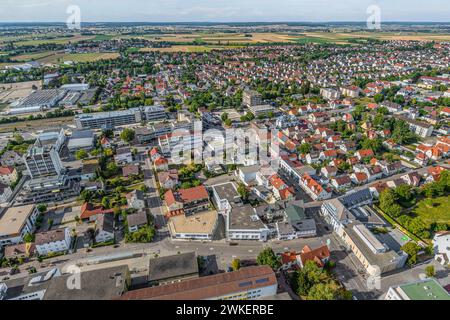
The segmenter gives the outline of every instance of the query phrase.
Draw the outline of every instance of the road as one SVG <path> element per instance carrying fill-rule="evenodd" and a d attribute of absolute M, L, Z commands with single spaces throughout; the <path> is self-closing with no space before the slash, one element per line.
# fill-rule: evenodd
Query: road
<path fill-rule="evenodd" d="M 157 186 L 156 178 L 153 171 L 152 166 L 151 160 L 147 157 L 145 160 L 144 170 L 149 170 L 150 175 L 144 182 L 148 188 L 148 192 L 147 201 L 149 207 L 152 214 L 155 218 L 155 223 L 158 228 L 157 236 L 162 237 L 167 236 L 168 232 L 166 219 L 163 210 L 163 204 L 161 200 Z"/>

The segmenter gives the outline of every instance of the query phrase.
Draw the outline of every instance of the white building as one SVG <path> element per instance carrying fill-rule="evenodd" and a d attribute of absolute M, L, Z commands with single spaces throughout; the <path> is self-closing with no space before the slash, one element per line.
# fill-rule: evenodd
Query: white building
<path fill-rule="evenodd" d="M 15 207 L 11 207 L 7 209 L 5 213 L 1 216 L 0 221 L 0 247 L 3 246 L 13 244 L 17 244 L 22 242 L 25 235 L 29 233 L 33 233 L 34 225 L 39 213 L 35 205 L 24 205 L 26 206 Z"/>
<path fill-rule="evenodd" d="M 386 295 L 384 300 L 450 300 L 450 296 L 446 290 L 438 283 L 436 279 L 432 278 L 412 283 L 403 284 L 398 286 L 390 287 Z"/>
<path fill-rule="evenodd" d="M 35 244 L 37 252 L 42 256 L 47 256 L 48 254 L 69 251 L 71 242 L 71 237 L 69 228 L 62 228 L 64 229 L 59 229 L 47 231 L 48 232 L 37 233 L 35 237 Z"/>
<path fill-rule="evenodd" d="M 435 259 L 442 265 L 446 265 L 450 264 L 450 232 L 440 232 L 436 233 L 433 239 L 433 246 L 435 255 Z"/>

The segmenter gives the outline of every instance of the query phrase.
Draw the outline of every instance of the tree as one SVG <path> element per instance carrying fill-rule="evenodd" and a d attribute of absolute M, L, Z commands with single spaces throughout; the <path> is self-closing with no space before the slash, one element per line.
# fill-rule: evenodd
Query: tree
<path fill-rule="evenodd" d="M 133 141 L 135 137 L 135 131 L 131 129 L 127 128 L 125 128 L 120 135 L 121 138 L 124 142 L 129 143 Z"/>
<path fill-rule="evenodd" d="M 395 191 L 399 198 L 400 198 L 405 201 L 407 201 L 411 200 L 414 194 L 412 190 L 412 187 L 406 184 L 402 185 L 401 185 L 395 189 Z"/>
<path fill-rule="evenodd" d="M 225 122 L 228 118 L 229 120 L 228 116 L 228 113 L 224 112 L 221 116 L 222 121 Z"/>
<path fill-rule="evenodd" d="M 374 99 L 375 103 L 379 103 L 383 102 L 385 98 L 383 94 L 376 94 L 374 97 Z"/>
<path fill-rule="evenodd" d="M 233 271 L 237 271 L 239 270 L 241 266 L 240 264 L 240 260 L 236 258 L 234 259 L 233 259 L 231 263 L 231 268 L 232 266 Z"/>
<path fill-rule="evenodd" d="M 81 160 L 87 158 L 89 156 L 86 150 L 82 149 L 81 149 L 77 151 L 75 155 L 77 160 Z"/>
<path fill-rule="evenodd" d="M 417 255 L 420 250 L 420 248 L 415 242 L 411 241 L 401 247 L 401 251 L 402 249 L 408 256 L 407 264 L 410 266 L 412 266 L 416 264 L 417 262 Z"/>
<path fill-rule="evenodd" d="M 432 265 L 430 265 L 425 268 L 426 277 L 427 276 L 429 278 L 435 277 L 436 273 L 435 271 L 435 267 Z"/>
<path fill-rule="evenodd" d="M 45 213 L 47 210 L 47 206 L 44 204 L 39 204 L 37 207 L 38 211 L 41 213 Z"/>
<path fill-rule="evenodd" d="M 274 270 L 278 269 L 281 265 L 281 261 L 280 261 L 279 257 L 277 257 L 272 249 L 272 248 L 269 247 L 260 252 L 256 260 L 258 265 L 266 265 L 270 266 Z"/>
<path fill-rule="evenodd" d="M 384 212 L 393 217 L 398 217 L 402 214 L 402 210 L 401 206 L 396 203 L 397 199 L 397 196 L 394 190 L 390 189 L 385 189 L 380 195 L 380 207 Z"/>
<path fill-rule="evenodd" d="M 225 125 L 229 127 L 232 125 L 232 121 L 230 119 L 226 119 L 224 122 Z"/>
<path fill-rule="evenodd" d="M 107 197 L 103 197 L 102 200 L 101 205 L 102 203 L 102 205 L 105 209 L 109 209 L 110 207 L 110 199 Z"/>
<path fill-rule="evenodd" d="M 312 148 L 310 144 L 306 143 L 301 144 L 298 148 L 298 151 L 302 154 L 308 154 L 310 153 Z"/>
<path fill-rule="evenodd" d="M 308 297 L 307 295 L 308 300 L 335 300 L 336 296 L 337 290 L 331 283 L 320 283 L 315 285 L 309 290 Z"/>
<path fill-rule="evenodd" d="M 247 201 L 250 193 L 248 189 L 243 183 L 239 183 L 237 190 L 239 194 L 244 201 Z"/>
<path fill-rule="evenodd" d="M 30 243 L 34 242 L 34 235 L 29 233 L 27 233 L 23 238 L 24 242 L 26 243 Z"/>

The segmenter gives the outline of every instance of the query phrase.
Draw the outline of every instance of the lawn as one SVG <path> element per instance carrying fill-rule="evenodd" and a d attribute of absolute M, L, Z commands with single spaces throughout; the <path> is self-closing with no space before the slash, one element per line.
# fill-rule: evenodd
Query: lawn
<path fill-rule="evenodd" d="M 445 223 L 450 224 L 450 197 L 438 197 L 440 198 L 429 199 L 425 199 L 419 202 L 417 208 L 412 213 L 416 215 L 422 219 L 427 226 L 429 226 L 433 223 Z"/>

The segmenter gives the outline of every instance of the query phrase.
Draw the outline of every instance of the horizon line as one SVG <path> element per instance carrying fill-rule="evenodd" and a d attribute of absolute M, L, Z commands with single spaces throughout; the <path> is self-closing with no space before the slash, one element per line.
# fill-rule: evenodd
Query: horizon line
<path fill-rule="evenodd" d="M 211 24 L 239 24 L 243 23 L 248 24 L 286 24 L 293 23 L 316 24 L 348 23 L 367 23 L 363 20 L 334 20 L 312 21 L 283 21 L 278 21 L 210 21 L 87 21 L 81 22 L 81 24 L 92 23 L 124 23 L 161 24 L 202 24 L 206 23 Z M 416 21 L 400 20 L 392 20 L 388 21 L 382 22 L 382 24 L 402 23 L 423 23 L 446 24 L 450 24 L 450 21 L 432 21 L 420 20 Z M 28 24 L 36 23 L 37 24 L 41 23 L 52 24 L 66 24 L 66 21 L 35 21 L 26 20 L 22 21 L 4 21 L 0 22 L 0 26 L 2 24 L 27 23 Z"/>

